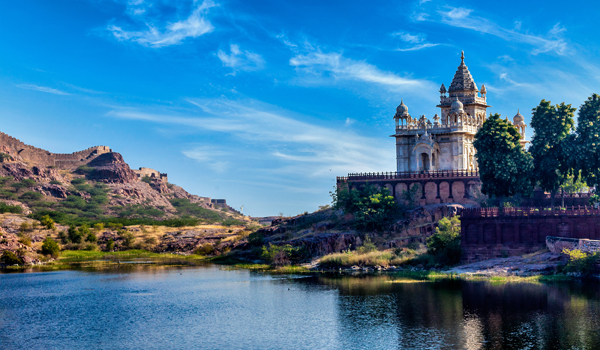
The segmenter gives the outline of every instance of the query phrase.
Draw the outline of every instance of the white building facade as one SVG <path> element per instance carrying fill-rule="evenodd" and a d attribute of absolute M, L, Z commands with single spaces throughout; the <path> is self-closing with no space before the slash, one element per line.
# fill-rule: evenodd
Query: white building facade
<path fill-rule="evenodd" d="M 468 69 L 464 62 L 464 51 L 461 57 L 461 62 L 448 89 L 442 84 L 440 90 L 440 102 L 438 106 L 441 110 L 441 117 L 436 113 L 433 118 L 433 123 L 423 115 L 418 118 L 414 118 L 408 113 L 408 108 L 403 102 L 398 106 L 394 117 L 396 134 L 390 136 L 396 138 L 397 172 L 462 171 L 474 171 L 478 169 L 473 143 L 475 135 L 486 119 L 487 109 L 492 106 L 487 105 L 486 98 L 487 91 L 483 84 L 479 90 Z M 521 139 L 524 140 L 526 124 L 522 115 L 518 112 L 514 119 L 514 123 L 521 135 Z"/>

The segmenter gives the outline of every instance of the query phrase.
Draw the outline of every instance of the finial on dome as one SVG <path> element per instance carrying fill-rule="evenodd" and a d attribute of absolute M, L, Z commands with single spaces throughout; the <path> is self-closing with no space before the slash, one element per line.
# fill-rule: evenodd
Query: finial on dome
<path fill-rule="evenodd" d="M 465 50 L 461 51 L 461 64 L 464 64 L 464 51 Z"/>

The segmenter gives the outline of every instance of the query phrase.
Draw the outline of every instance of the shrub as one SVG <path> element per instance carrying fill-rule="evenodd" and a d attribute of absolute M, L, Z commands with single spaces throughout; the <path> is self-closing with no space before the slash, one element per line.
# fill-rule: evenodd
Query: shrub
<path fill-rule="evenodd" d="M 435 257 L 437 263 L 447 265 L 453 265 L 459 263 L 461 258 L 460 235 L 460 220 L 455 216 L 450 219 L 446 218 L 442 218 L 439 222 L 434 234 L 427 239 L 428 253 Z"/>
<path fill-rule="evenodd" d="M 49 182 L 50 184 L 61 185 L 63 184 L 59 181 L 57 180 L 53 180 Z"/>
<path fill-rule="evenodd" d="M 29 191 L 24 193 L 19 197 L 21 200 L 28 201 L 35 201 L 39 200 L 43 198 L 43 196 L 42 194 L 38 192 Z"/>
<path fill-rule="evenodd" d="M 42 217 L 41 224 L 44 226 L 48 229 L 55 229 L 55 223 L 53 219 L 48 215 L 45 215 Z"/>
<path fill-rule="evenodd" d="M 60 252 L 60 248 L 57 242 L 54 240 L 49 236 L 47 236 L 42 245 L 42 254 L 52 256 L 53 258 L 57 258 L 59 256 Z"/>
<path fill-rule="evenodd" d="M 83 236 L 77 228 L 73 225 L 71 225 L 68 230 L 68 237 L 71 242 L 76 243 L 81 243 L 83 239 Z"/>
<path fill-rule="evenodd" d="M 362 254 L 372 252 L 377 251 L 377 247 L 372 243 L 371 238 L 367 235 L 365 235 L 365 239 L 364 240 L 363 245 L 358 248 L 357 251 Z"/>
<path fill-rule="evenodd" d="M 249 244 L 256 246 L 260 246 L 263 244 L 264 240 L 264 233 L 261 231 L 256 231 L 249 234 L 248 239 Z"/>
<path fill-rule="evenodd" d="M 194 252 L 195 254 L 200 255 L 210 255 L 214 253 L 215 251 L 215 249 L 213 245 L 209 243 L 205 243 L 197 248 L 196 249 Z"/>
<path fill-rule="evenodd" d="M 77 173 L 85 175 L 91 174 L 94 170 L 94 168 L 86 165 L 81 165 L 83 166 L 79 166 L 76 170 Z"/>
<path fill-rule="evenodd" d="M 288 265 L 293 262 L 297 262 L 303 258 L 305 252 L 301 249 L 297 247 L 293 247 L 288 244 L 279 246 L 271 244 L 270 243 L 268 247 L 264 245 L 262 248 L 261 257 L 272 265 L 275 266 L 283 266 Z"/>
<path fill-rule="evenodd" d="M 58 236 L 61 241 L 61 243 L 66 244 L 70 241 L 68 234 L 64 231 L 60 231 L 58 235 Z"/>
<path fill-rule="evenodd" d="M 146 183 L 148 184 L 151 184 L 152 183 L 152 179 L 148 176 L 147 175 L 143 177 L 142 176 L 141 181 Z"/>
<path fill-rule="evenodd" d="M 19 239 L 18 241 L 22 244 L 27 246 L 31 247 L 32 242 L 30 237 L 25 235 L 22 235 Z"/>
<path fill-rule="evenodd" d="M 130 249 L 135 241 L 135 237 L 134 236 L 131 232 L 125 231 L 122 231 L 118 232 L 119 236 L 123 239 L 123 246 L 129 249 Z"/>
<path fill-rule="evenodd" d="M 96 244 L 94 243 L 90 243 L 86 244 L 83 248 L 84 250 L 91 251 L 96 251 L 98 248 Z"/>
<path fill-rule="evenodd" d="M 570 250 L 565 248 L 562 253 L 568 256 L 569 260 L 565 268 L 565 272 L 574 272 L 579 273 L 585 276 L 588 276 L 594 273 L 596 269 L 596 265 L 600 258 L 599 253 L 589 254 L 577 249 Z"/>
<path fill-rule="evenodd" d="M 19 232 L 23 234 L 24 233 L 30 230 L 30 226 L 28 222 L 22 222 L 19 229 Z"/>
<path fill-rule="evenodd" d="M 0 258 L 1 262 L 7 265 L 13 265 L 18 264 L 16 265 L 21 265 L 23 264 L 23 260 L 11 251 L 5 250 Z"/>
<path fill-rule="evenodd" d="M 89 232 L 86 237 L 86 241 L 93 243 L 97 242 L 98 238 L 97 237 L 93 232 Z"/>
<path fill-rule="evenodd" d="M 3 162 L 7 160 L 11 160 L 12 158 L 11 156 L 5 153 L 0 153 L 0 162 Z"/>
<path fill-rule="evenodd" d="M 21 207 L 17 205 L 8 205 L 4 203 L 0 203 L 0 213 L 12 213 L 21 214 L 23 211 L 22 207 Z M 0 194 L 1 197 L 3 195 L 1 194 Z"/>
<path fill-rule="evenodd" d="M 104 224 L 102 223 L 97 223 L 93 225 L 93 229 L 98 233 L 103 231 L 104 229 Z"/>
<path fill-rule="evenodd" d="M 111 237 L 107 242 L 106 245 L 106 251 L 110 251 L 114 250 L 114 241 Z"/>

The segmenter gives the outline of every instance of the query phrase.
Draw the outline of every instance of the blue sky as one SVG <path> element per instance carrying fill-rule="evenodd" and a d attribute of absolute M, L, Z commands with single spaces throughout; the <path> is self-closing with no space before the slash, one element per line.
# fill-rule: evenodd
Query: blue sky
<path fill-rule="evenodd" d="M 395 171 L 393 124 L 395 108 L 403 98 L 412 115 L 434 116 L 441 83 L 449 86 L 464 49 L 467 64 L 478 86 L 487 85 L 489 111 L 513 118 L 519 108 L 528 123 L 532 110 L 542 99 L 570 103 L 577 108 L 593 92 L 600 93 L 599 45 L 595 2 L 546 1 L 543 5 L 522 1 L 489 2 L 473 1 L 217 1 L 125 0 L 33 1 L 23 0 L 0 3 L 0 130 L 51 152 L 72 152 L 96 145 L 107 145 L 121 153 L 132 167 L 148 166 L 169 174 L 169 180 L 198 195 L 227 199 L 233 207 L 245 206 L 245 213 L 255 216 L 302 213 L 329 203 L 336 176 L 359 171 Z"/>

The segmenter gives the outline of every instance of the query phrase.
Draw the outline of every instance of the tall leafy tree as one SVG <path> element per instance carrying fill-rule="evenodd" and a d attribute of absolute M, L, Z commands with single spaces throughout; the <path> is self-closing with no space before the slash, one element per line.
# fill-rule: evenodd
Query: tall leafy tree
<path fill-rule="evenodd" d="M 499 114 L 492 114 L 486 121 L 477 133 L 475 137 L 474 147 L 476 148 L 476 155 L 479 167 L 480 178 L 482 182 L 482 193 L 494 197 L 509 197 L 519 194 L 526 196 L 530 195 L 533 188 L 530 175 L 533 169 L 533 161 L 531 155 L 520 145 L 520 135 L 517 129 L 507 120 L 502 120 Z"/>
<path fill-rule="evenodd" d="M 598 186 L 600 183 L 600 95 L 594 94 L 580 107 L 577 128 L 577 150 L 578 166 L 584 179 L 589 186 Z"/>
<path fill-rule="evenodd" d="M 534 166 L 533 175 L 542 190 L 551 192 L 552 204 L 554 206 L 554 199 L 556 191 L 566 180 L 574 165 L 574 154 L 569 152 L 569 146 L 573 139 L 571 135 L 574 130 L 574 113 L 576 109 L 564 103 L 553 106 L 550 101 L 542 100 L 538 106 L 532 110 L 533 112 L 531 123 L 534 133 L 529 151 L 533 157 L 533 164 Z"/>

